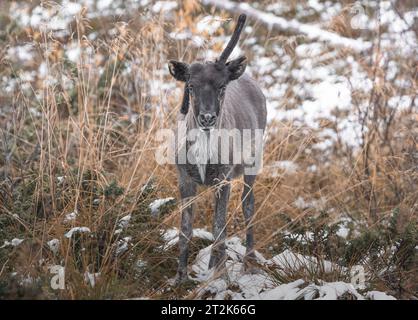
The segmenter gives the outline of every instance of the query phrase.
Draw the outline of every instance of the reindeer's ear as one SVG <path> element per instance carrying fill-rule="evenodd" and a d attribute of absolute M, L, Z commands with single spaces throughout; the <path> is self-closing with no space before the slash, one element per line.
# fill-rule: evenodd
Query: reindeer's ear
<path fill-rule="evenodd" d="M 229 72 L 229 79 L 232 80 L 238 79 L 244 72 L 246 68 L 246 56 L 242 56 L 238 58 L 230 61 L 226 64 L 226 66 Z"/>
<path fill-rule="evenodd" d="M 168 64 L 170 74 L 177 80 L 179 81 L 186 82 L 189 71 L 189 65 L 185 63 L 176 61 L 174 60 L 170 60 Z"/>

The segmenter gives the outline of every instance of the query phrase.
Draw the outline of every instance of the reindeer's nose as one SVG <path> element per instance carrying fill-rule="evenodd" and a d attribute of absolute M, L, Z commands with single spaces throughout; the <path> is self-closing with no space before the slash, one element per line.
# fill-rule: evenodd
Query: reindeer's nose
<path fill-rule="evenodd" d="M 200 113 L 198 117 L 199 124 L 204 127 L 210 127 L 215 125 L 217 116 L 215 115 L 217 114 L 207 113 Z"/>

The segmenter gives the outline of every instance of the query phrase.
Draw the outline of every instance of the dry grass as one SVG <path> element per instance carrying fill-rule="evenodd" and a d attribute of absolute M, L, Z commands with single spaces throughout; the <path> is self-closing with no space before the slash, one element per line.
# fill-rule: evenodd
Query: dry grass
<path fill-rule="evenodd" d="M 43 61 L 50 77 L 58 81 L 46 81 L 36 74 L 30 85 L 18 82 L 11 92 L 0 96 L 1 151 L 0 158 L 0 241 L 22 238 L 26 240 L 17 248 L 0 249 L 0 296 L 11 298 L 19 297 L 84 299 L 89 298 L 126 298 L 144 296 L 155 298 L 179 298 L 187 296 L 187 288 L 171 289 L 165 281 L 174 275 L 177 264 L 175 248 L 167 252 L 157 249 L 162 243 L 159 230 L 179 224 L 180 206 L 170 206 L 159 219 L 151 219 L 148 204 L 158 198 L 174 196 L 178 200 L 175 167 L 157 165 L 153 154 L 159 143 L 154 137 L 159 128 L 173 127 L 179 106 L 180 90 L 160 90 L 163 83 L 174 81 L 162 73 L 168 57 L 181 58 L 189 62 L 200 55 L 186 40 L 173 40 L 168 35 L 170 31 L 195 30 L 195 22 L 206 14 L 196 1 L 183 1 L 170 22 L 161 14 L 149 19 L 140 11 L 117 20 L 113 18 L 87 19 L 84 11 L 71 25 L 71 33 L 61 37 L 32 28 L 20 29 L 5 15 L 0 17 L 0 25 L 10 26 L 0 41 L 10 47 L 25 43 L 33 45 L 38 53 L 28 65 L 20 65 L 6 59 L 6 50 L 0 49 L 1 77 L 17 78 L 23 71 L 37 70 Z M 368 112 L 373 115 L 357 119 L 364 128 L 364 143 L 357 152 L 338 142 L 327 155 L 311 147 L 321 139 L 318 131 L 286 122 L 271 123 L 266 143 L 264 163 L 268 165 L 277 160 L 293 160 L 299 167 L 296 173 L 272 175 L 267 171 L 260 175 L 255 186 L 256 208 L 255 230 L 258 250 L 268 255 L 285 248 L 284 239 L 276 235 L 278 231 L 290 230 L 301 222 L 310 230 L 316 226 L 309 219 L 325 212 L 326 216 L 319 226 L 324 227 L 344 216 L 350 217 L 360 225 L 360 232 L 373 231 L 382 232 L 393 212 L 397 212 L 396 228 L 401 236 L 407 227 L 416 226 L 418 193 L 417 150 L 418 129 L 416 107 L 395 115 L 391 114 L 386 101 L 398 91 L 384 79 L 387 68 L 379 66 L 377 48 L 375 64 L 369 67 L 374 89 L 369 97 L 353 91 L 353 101 L 368 102 Z M 397 280 L 389 279 L 376 275 L 371 281 L 378 289 L 387 290 L 400 297 L 415 295 L 417 279 L 416 267 L 397 261 L 390 266 L 399 266 Z M 228 233 L 244 236 L 244 223 L 240 205 L 241 181 L 234 181 L 228 216 Z M 202 189 L 197 198 L 196 227 L 211 226 L 212 198 L 210 190 Z M 334 256 L 344 247 L 333 241 L 305 248 L 305 253 L 341 262 L 340 256 Z M 122 236 L 132 236 L 130 249 L 118 257 L 114 254 L 121 236 L 115 235 L 119 218 L 132 214 L 131 224 Z M 48 265 L 65 265 L 67 290 L 50 290 Z M 289 270 L 282 282 L 301 278 L 335 280 L 348 278 L 339 272 L 328 275 L 311 274 Z M 65 59 L 66 46 L 73 41 L 86 51 L 77 64 Z M 412 90 L 417 90 L 416 61 L 406 60 L 401 71 L 413 83 Z M 321 200 L 321 208 L 298 208 L 294 202 L 299 198 Z M 92 232 L 68 239 L 63 235 L 73 226 L 87 226 Z M 355 36 L 344 25 L 344 17 L 334 21 L 330 29 L 348 36 Z M 94 289 L 85 282 L 84 271 L 101 274 Z M 58 253 L 53 254 L 46 243 L 54 238 L 61 239 Z M 66 215 L 76 210 L 79 216 L 75 222 L 64 222 Z M 24 288 L 18 282 L 29 277 L 39 280 Z M 134 268 L 138 260 L 147 261 L 145 268 Z M 355 251 L 346 262 L 348 267 L 355 263 Z M 257 25 L 253 33 L 265 35 L 263 27 Z M 205 244 L 197 242 L 193 246 L 194 253 Z M 323 122 L 323 127 L 335 128 L 335 123 Z M 7 12 L 8 4 L 1 4 L 2 12 Z M 97 33 L 95 40 L 88 40 L 93 32 Z M 371 271 L 375 266 L 374 261 L 369 261 Z M 221 42 L 214 50 L 223 49 Z M 376 259 L 385 263 L 384 256 Z M 11 277 L 10 272 L 17 272 L 17 276 Z M 113 28 L 112 37 L 107 31 Z M 314 165 L 317 171 L 309 170 Z"/>

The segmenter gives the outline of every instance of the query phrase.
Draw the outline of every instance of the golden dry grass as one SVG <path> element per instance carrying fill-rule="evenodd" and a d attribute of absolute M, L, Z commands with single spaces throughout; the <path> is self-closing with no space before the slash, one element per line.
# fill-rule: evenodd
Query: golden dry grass
<path fill-rule="evenodd" d="M 144 20 L 139 12 L 116 21 L 111 18 L 87 19 L 85 11 L 72 23 L 70 36 L 58 37 L 32 28 L 11 30 L 2 41 L 10 46 L 26 42 L 35 46 L 37 55 L 28 65 L 20 66 L 7 61 L 4 51 L 0 51 L 3 77 L 40 67 L 41 60 L 46 63 L 49 75 L 59 80 L 51 83 L 36 77 L 28 90 L 19 85 L 9 94 L 0 96 L 0 103 L 6 107 L 0 117 L 2 139 L 0 208 L 1 212 L 2 241 L 16 237 L 26 239 L 19 247 L 1 254 L 0 278 L 8 289 L 8 297 L 71 298 L 123 298 L 145 296 L 153 298 L 186 296 L 185 291 L 167 288 L 166 279 L 173 276 L 176 268 L 175 249 L 169 252 L 155 252 L 155 248 L 162 243 L 159 234 L 160 229 L 179 225 L 181 206 L 173 207 L 158 221 L 150 219 L 147 207 L 151 200 L 173 196 L 178 199 L 176 171 L 174 166 L 159 166 L 153 154 L 160 143 L 154 139 L 158 129 L 174 126 L 179 106 L 179 91 L 171 92 L 152 87 L 173 80 L 159 71 L 165 68 L 167 56 L 190 61 L 201 54 L 185 40 L 175 41 L 168 36 L 168 32 L 189 29 L 194 33 L 196 23 L 206 12 L 194 1 L 183 1 L 172 21 L 167 22 L 163 14 Z M 255 232 L 257 250 L 269 255 L 268 247 L 275 243 L 276 232 L 291 227 L 282 217 L 299 221 L 319 215 L 320 211 L 330 212 L 330 223 L 345 215 L 372 229 L 395 210 L 399 211 L 399 229 L 417 221 L 417 113 L 412 111 L 395 115 L 387 129 L 382 131 L 376 119 L 387 119 L 385 108 L 378 108 L 397 90 L 384 80 L 385 68 L 379 66 L 378 59 L 369 70 L 375 81 L 372 96 L 355 96 L 359 101 L 370 100 L 369 107 L 376 117 L 365 125 L 368 129 L 363 147 L 354 153 L 338 142 L 325 161 L 322 152 L 312 149 L 312 145 L 320 141 L 319 131 L 284 122 L 270 124 L 263 163 L 267 166 L 278 160 L 290 160 L 298 164 L 296 173 L 273 175 L 267 170 L 259 175 L 255 188 L 256 209 Z M 240 205 L 242 180 L 232 182 L 232 191 L 228 214 L 228 233 L 244 237 L 244 223 Z M 127 233 L 133 238 L 131 248 L 119 259 L 113 256 L 117 237 L 113 235 L 118 219 L 131 213 L 135 220 Z M 202 189 L 197 197 L 196 227 L 210 227 L 212 214 L 212 190 Z M 56 292 L 48 288 L 47 264 L 65 264 L 67 290 Z M 22 276 L 42 279 L 38 288 L 22 292 L 9 276 L 12 271 Z M 77 65 L 65 59 L 66 45 L 72 41 L 95 54 L 85 54 Z M 82 235 L 77 241 L 63 237 L 71 226 L 88 226 L 96 238 Z M 298 208 L 294 202 L 300 197 L 312 200 L 322 199 L 322 208 Z M 330 29 L 346 36 L 354 36 L 341 17 L 334 20 Z M 145 276 L 136 274 L 132 267 L 137 259 L 146 260 L 150 266 Z M 86 271 L 102 273 L 93 289 L 86 283 L 82 272 Z M 417 90 L 417 81 L 413 61 L 405 61 L 404 70 Z M 412 294 L 416 288 L 416 273 L 410 273 L 403 287 L 407 294 Z M 54 238 L 62 240 L 59 252 L 53 255 L 46 242 Z M 65 215 L 75 210 L 79 213 L 75 224 L 64 222 Z M 152 183 L 154 187 L 150 194 L 144 195 L 140 187 Z M 266 34 L 262 26 L 257 25 L 253 33 Z M 382 290 L 393 289 L 381 281 L 377 284 Z M 99 34 L 95 40 L 89 40 L 88 36 L 93 30 Z M 221 51 L 224 43 L 217 43 L 212 50 Z M 114 37 L 105 31 L 114 27 Z M 323 122 L 323 127 L 331 127 L 336 124 Z M 315 164 L 316 171 L 307 170 Z M 126 73 L 126 63 L 131 65 Z M 219 34 L 230 32 L 220 30 Z"/>

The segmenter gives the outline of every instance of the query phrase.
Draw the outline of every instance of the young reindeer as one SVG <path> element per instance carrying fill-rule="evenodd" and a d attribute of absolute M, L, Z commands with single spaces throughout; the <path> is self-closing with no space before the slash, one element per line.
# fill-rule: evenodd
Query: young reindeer
<path fill-rule="evenodd" d="M 243 144 L 249 144 L 257 150 L 256 158 L 262 158 L 262 136 L 266 123 L 266 107 L 265 98 L 256 81 L 244 73 L 246 66 L 246 56 L 226 62 L 237 43 L 246 20 L 246 15 L 240 15 L 232 37 L 220 57 L 217 61 L 200 63 L 196 62 L 189 65 L 183 62 L 169 60 L 169 73 L 177 80 L 185 83 L 183 100 L 178 121 L 184 121 L 187 133 L 196 129 L 204 136 L 211 137 L 209 147 L 201 147 L 197 140 L 194 146 L 188 141 L 176 150 L 178 156 L 180 148 L 185 148 L 192 159 L 197 160 L 193 162 L 189 158 L 183 163 L 176 158 L 179 177 L 179 187 L 182 200 L 185 205 L 182 211 L 181 228 L 179 239 L 179 248 L 180 252 L 176 283 L 179 284 L 187 279 L 187 264 L 189 248 L 189 242 L 192 238 L 193 198 L 196 194 L 197 185 L 214 186 L 216 190 L 215 195 L 215 212 L 213 226 L 213 233 L 215 240 L 213 245 L 209 264 L 209 268 L 215 267 L 216 271 L 223 271 L 226 259 L 225 249 L 227 208 L 230 194 L 230 181 L 244 174 L 244 189 L 242 195 L 242 204 L 246 225 L 246 248 L 245 265 L 249 264 L 249 260 L 254 259 L 252 218 L 254 211 L 254 201 L 253 186 L 256 176 L 256 172 L 246 169 L 254 165 L 254 159 L 247 160 L 243 158 L 239 161 L 233 161 L 219 163 L 218 149 L 212 142 L 219 138 L 225 142 L 224 133 L 214 139 L 214 132 L 237 132 L 241 134 Z M 244 131 L 261 133 L 261 139 L 256 143 L 252 135 L 250 140 L 242 136 Z M 201 150 L 208 151 L 206 157 L 198 157 Z M 234 151 L 231 146 L 226 152 L 231 155 Z"/>

